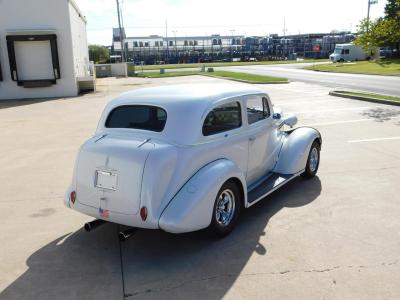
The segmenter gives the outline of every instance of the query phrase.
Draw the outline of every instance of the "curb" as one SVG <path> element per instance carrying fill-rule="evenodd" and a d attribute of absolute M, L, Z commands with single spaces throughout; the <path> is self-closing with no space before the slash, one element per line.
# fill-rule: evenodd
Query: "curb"
<path fill-rule="evenodd" d="M 198 74 L 196 75 L 211 77 L 228 80 L 234 81 L 251 84 L 287 84 L 291 82 L 289 80 L 285 81 L 280 81 L 262 82 L 258 82 L 243 80 L 239 79 L 235 79 L 227 77 L 219 76 L 208 74 Z"/>
<path fill-rule="evenodd" d="M 375 98 L 366 97 L 360 96 L 356 96 L 344 94 L 341 93 L 344 91 L 331 91 L 330 90 L 329 95 L 339 97 L 345 98 L 358 100 L 376 103 L 389 105 L 400 106 L 400 102 L 396 101 L 386 100 Z"/>

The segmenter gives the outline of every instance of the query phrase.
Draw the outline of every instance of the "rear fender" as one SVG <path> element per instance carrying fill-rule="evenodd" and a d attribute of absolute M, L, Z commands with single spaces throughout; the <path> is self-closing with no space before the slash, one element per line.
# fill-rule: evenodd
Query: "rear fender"
<path fill-rule="evenodd" d="M 236 178 L 241 182 L 243 190 L 247 190 L 244 174 L 234 162 L 226 159 L 219 159 L 208 164 L 201 169 L 183 186 L 166 207 L 159 220 L 159 227 L 165 231 L 173 233 L 180 233 L 189 232 L 205 228 L 210 225 L 214 205 L 217 194 L 224 182 L 231 178 Z M 246 193 L 244 193 L 244 203 L 246 203 Z"/>
<path fill-rule="evenodd" d="M 300 172 L 305 169 L 310 149 L 313 142 L 317 139 L 321 144 L 322 142 L 321 135 L 316 129 L 308 127 L 301 127 L 294 130 L 287 135 L 283 143 L 282 148 L 280 152 L 277 164 L 274 170 L 274 172 L 285 174 L 294 174 Z"/>

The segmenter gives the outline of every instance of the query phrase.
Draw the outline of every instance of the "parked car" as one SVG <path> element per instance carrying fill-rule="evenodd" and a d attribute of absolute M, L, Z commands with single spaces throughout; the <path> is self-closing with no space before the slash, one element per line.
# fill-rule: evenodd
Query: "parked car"
<path fill-rule="evenodd" d="M 368 57 L 364 50 L 360 47 L 354 44 L 350 43 L 348 44 L 336 44 L 334 51 L 329 57 L 332 62 L 357 61 L 367 59 Z"/>
<path fill-rule="evenodd" d="M 222 236 L 230 232 L 235 225 L 242 210 L 251 206 L 299 175 L 309 178 L 315 176 L 319 167 L 321 143 L 321 134 L 315 129 L 306 127 L 284 130 L 284 126 L 294 127 L 298 119 L 294 116 L 285 117 L 274 108 L 269 97 L 263 90 L 242 84 L 190 84 L 139 89 L 122 94 L 107 105 L 102 114 L 95 134 L 81 146 L 76 161 L 71 185 L 68 189 L 64 200 L 66 206 L 95 218 L 138 228 L 160 229 L 173 233 L 182 233 L 208 228 Z"/>

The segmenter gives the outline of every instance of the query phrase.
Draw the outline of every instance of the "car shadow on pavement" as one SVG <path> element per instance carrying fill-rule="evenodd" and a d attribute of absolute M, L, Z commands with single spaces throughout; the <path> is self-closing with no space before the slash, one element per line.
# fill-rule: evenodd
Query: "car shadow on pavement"
<path fill-rule="evenodd" d="M 0 110 L 15 107 L 30 105 L 39 104 L 44 102 L 57 101 L 73 98 L 75 97 L 66 97 L 64 98 L 45 98 L 31 99 L 27 98 L 27 99 L 7 100 L 1 100 L 0 103 Z"/>
<path fill-rule="evenodd" d="M 267 226 L 270 219 L 284 207 L 300 207 L 308 204 L 317 199 L 321 192 L 321 182 L 317 176 L 310 180 L 295 179 L 279 190 L 243 212 L 238 225 L 230 235 L 222 239 L 216 239 L 206 230 L 185 234 L 175 235 L 153 230 L 141 230 L 126 242 L 120 243 L 117 238 L 118 225 L 112 224 L 105 224 L 89 234 L 81 230 L 60 237 L 32 254 L 26 262 L 29 269 L 0 293 L 0 299 L 121 299 L 131 299 L 142 298 L 220 299 L 226 294 L 243 271 L 251 256 L 262 255 L 268 259 L 268 247 L 259 240 L 268 241 Z"/>

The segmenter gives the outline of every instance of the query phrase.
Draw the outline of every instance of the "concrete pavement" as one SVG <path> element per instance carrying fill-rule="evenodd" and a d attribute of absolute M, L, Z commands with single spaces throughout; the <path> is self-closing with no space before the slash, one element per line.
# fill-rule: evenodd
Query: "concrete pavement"
<path fill-rule="evenodd" d="M 90 218 L 63 207 L 62 197 L 71 177 L 73 164 L 78 147 L 94 131 L 103 106 L 121 91 L 144 86 L 189 82 L 221 82 L 225 80 L 194 76 L 181 78 L 145 79 L 136 78 L 99 80 L 98 92 L 68 99 L 0 104 L 0 156 L 2 191 L 0 199 L 0 227 L 0 299 L 189 299 L 254 299 L 277 298 L 313 299 L 398 299 L 400 294 L 400 231 L 398 181 L 400 174 L 400 108 L 328 96 L 329 88 L 313 84 L 297 82 L 285 85 L 259 85 L 269 93 L 274 104 L 287 113 L 297 113 L 299 126 L 310 125 L 320 130 L 323 137 L 322 160 L 318 177 L 308 181 L 297 179 L 246 211 L 232 234 L 224 239 L 216 240 L 205 232 L 177 235 L 155 231 L 143 230 L 122 245 L 117 238 L 118 225 L 107 224 L 91 233 L 84 232 L 80 226 Z"/>

